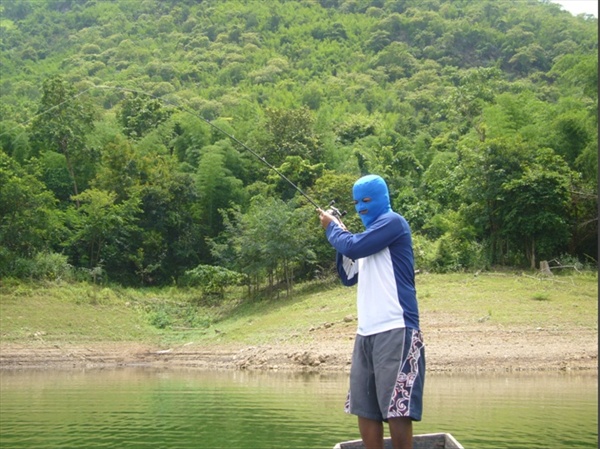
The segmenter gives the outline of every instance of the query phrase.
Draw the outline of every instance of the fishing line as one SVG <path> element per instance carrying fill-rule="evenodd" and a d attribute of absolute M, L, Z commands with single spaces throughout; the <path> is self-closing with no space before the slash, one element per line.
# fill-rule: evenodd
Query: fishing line
<path fill-rule="evenodd" d="M 199 114 L 185 107 L 178 104 L 171 103 L 166 99 L 152 94 L 141 90 L 114 86 L 100 85 L 90 87 L 67 99 L 62 102 L 47 109 L 35 115 L 31 118 L 23 123 L 16 126 L 0 134 L 0 137 L 10 132 L 18 127 L 26 125 L 39 116 L 46 114 L 58 108 L 69 101 L 73 100 L 87 92 L 95 88 L 102 89 L 109 89 L 139 94 L 147 96 L 171 105 L 200 119 L 216 130 L 229 138 L 251 154 L 278 175 L 298 192 L 312 205 L 318 209 L 321 209 L 319 205 L 294 183 L 264 158 L 255 151 L 242 142 L 234 136 L 216 125 Z"/>
<path fill-rule="evenodd" d="M 64 104 L 77 98 L 87 92 L 97 87 L 98 86 L 92 86 L 82 91 L 77 94 L 70 97 L 58 104 L 51 107 L 46 110 L 36 114 L 29 119 L 24 122 L 13 127 L 4 132 L 0 133 L 0 137 L 8 133 L 17 128 L 24 126 L 28 124 L 36 118 L 40 116 L 50 112 L 58 108 Z M 19 134 L 17 137 L 21 136 Z"/>

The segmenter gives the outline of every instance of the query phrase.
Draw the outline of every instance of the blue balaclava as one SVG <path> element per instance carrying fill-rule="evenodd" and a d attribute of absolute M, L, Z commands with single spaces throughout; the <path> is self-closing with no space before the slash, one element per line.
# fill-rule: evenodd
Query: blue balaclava
<path fill-rule="evenodd" d="M 367 175 L 357 180 L 353 187 L 353 198 L 355 202 L 355 207 L 366 229 L 381 215 L 391 210 L 388 187 L 384 179 L 376 175 Z M 368 213 L 362 214 L 361 211 L 367 210 Z M 370 199 L 370 201 L 365 201 L 365 199 Z"/>

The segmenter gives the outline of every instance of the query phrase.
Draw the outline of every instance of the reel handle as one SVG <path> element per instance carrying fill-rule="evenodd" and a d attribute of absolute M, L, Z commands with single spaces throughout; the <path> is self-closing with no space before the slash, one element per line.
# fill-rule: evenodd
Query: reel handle
<path fill-rule="evenodd" d="M 331 200 L 328 207 L 327 212 L 335 217 L 336 219 L 343 228 L 346 229 L 345 226 L 342 221 L 342 217 L 346 215 L 348 211 L 340 211 L 338 208 L 334 207 L 335 201 L 336 200 Z"/>

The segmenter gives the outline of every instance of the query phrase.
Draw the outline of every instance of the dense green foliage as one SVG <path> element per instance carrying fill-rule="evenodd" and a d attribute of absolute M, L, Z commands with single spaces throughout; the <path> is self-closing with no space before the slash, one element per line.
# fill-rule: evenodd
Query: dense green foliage
<path fill-rule="evenodd" d="M 333 199 L 339 208 L 351 211 L 351 185 L 363 173 L 378 173 L 388 180 L 394 208 L 407 218 L 414 231 L 417 269 L 442 271 L 487 268 L 494 265 L 535 266 L 542 258 L 595 262 L 597 251 L 597 41 L 597 19 L 587 16 L 574 17 L 548 1 L 444 0 L 146 0 L 135 2 L 124 0 L 14 0 L 0 5 L 0 96 L 0 276 L 35 277 L 74 276 L 137 285 L 201 282 L 208 293 L 222 293 L 225 283 L 241 274 L 251 289 L 312 278 L 332 269 L 333 256 L 310 203 L 225 133 L 252 148 L 324 208 Z M 346 219 L 349 229 L 360 231 L 360 221 L 350 213 Z"/>

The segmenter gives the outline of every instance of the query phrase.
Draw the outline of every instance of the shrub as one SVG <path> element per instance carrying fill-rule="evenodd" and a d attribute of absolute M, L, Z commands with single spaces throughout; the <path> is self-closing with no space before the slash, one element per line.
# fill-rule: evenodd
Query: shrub
<path fill-rule="evenodd" d="M 30 271 L 29 276 L 34 279 L 43 280 L 50 280 L 52 281 L 61 279 L 66 280 L 71 279 L 73 272 L 73 267 L 68 262 L 67 256 L 56 253 L 41 252 L 36 254 L 30 266 Z"/>
<path fill-rule="evenodd" d="M 433 268 L 433 263 L 437 250 L 437 246 L 436 242 L 428 239 L 424 236 L 415 233 L 413 236 L 413 248 L 415 265 L 415 269 L 421 271 L 431 271 Z"/>
<path fill-rule="evenodd" d="M 191 287 L 199 287 L 204 296 L 210 296 L 222 298 L 227 287 L 234 285 L 238 285 L 243 278 L 241 273 L 235 272 L 219 266 L 203 265 L 198 265 L 196 268 L 186 271 L 182 279 L 182 284 Z"/>
<path fill-rule="evenodd" d="M 454 237 L 448 233 L 446 233 L 437 240 L 430 240 L 423 236 L 418 234 L 413 234 L 413 246 L 415 262 L 415 269 L 441 273 L 454 271 L 475 270 L 484 270 L 489 268 L 488 256 L 486 246 L 477 242 L 464 240 Z"/>
<path fill-rule="evenodd" d="M 14 277 L 20 279 L 30 278 L 36 280 L 46 280 L 50 281 L 63 280 L 71 280 L 74 272 L 73 268 L 68 262 L 67 256 L 61 254 L 46 252 L 37 253 L 33 258 L 25 258 L 17 256 L 6 249 L 0 249 L 0 275 L 3 277 Z"/>

